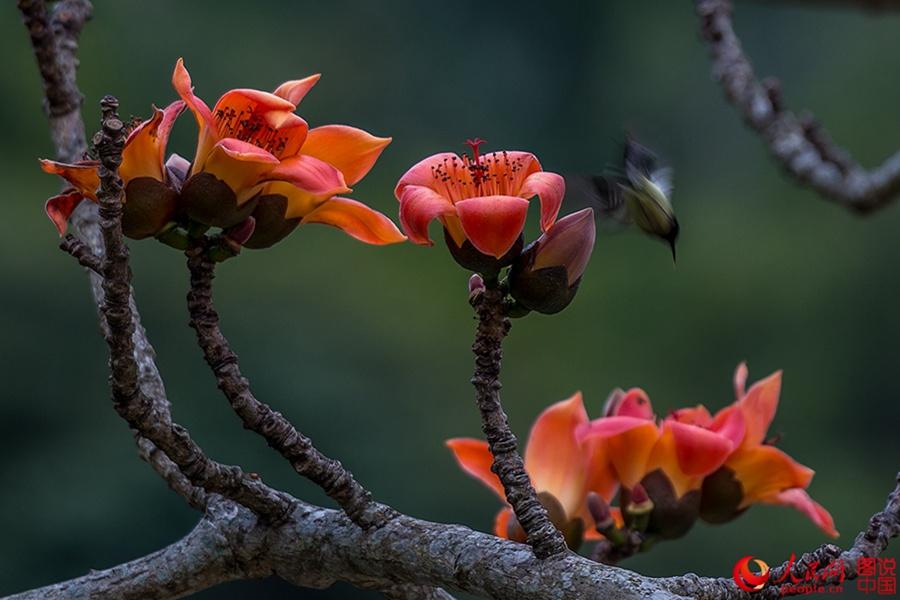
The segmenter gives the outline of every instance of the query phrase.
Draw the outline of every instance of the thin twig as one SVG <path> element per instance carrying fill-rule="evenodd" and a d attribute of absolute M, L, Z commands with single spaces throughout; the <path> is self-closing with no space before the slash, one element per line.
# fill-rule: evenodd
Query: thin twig
<path fill-rule="evenodd" d="M 763 138 L 774 158 L 798 181 L 837 203 L 861 213 L 867 213 L 886 206 L 900 195 L 900 151 L 894 154 L 875 169 L 867 171 L 853 159 L 847 151 L 836 145 L 815 119 L 808 115 L 798 116 L 784 107 L 779 83 L 774 78 L 759 82 L 732 26 L 732 6 L 730 0 L 695 0 L 697 14 L 700 19 L 702 36 L 710 48 L 713 77 L 720 82 L 730 102 L 739 110 L 747 124 Z"/>
<path fill-rule="evenodd" d="M 110 382 L 115 409 L 133 428 L 163 451 L 193 484 L 241 503 L 275 523 L 287 517 L 293 506 L 293 498 L 266 486 L 259 480 L 244 473 L 239 467 L 222 465 L 206 457 L 184 428 L 168 420 L 151 398 L 145 395 L 139 381 L 139 369 L 135 357 L 134 333 L 135 327 L 131 305 L 131 275 L 128 250 L 121 229 L 123 186 L 117 173 L 125 137 L 125 128 L 117 114 L 118 100 L 107 95 L 101 102 L 103 114 L 102 127 L 96 149 L 101 162 L 99 173 L 101 184 L 98 194 L 100 209 L 100 227 L 105 248 L 105 259 L 102 267 L 104 302 L 102 308 L 108 333 L 107 341 L 110 351 Z"/>
<path fill-rule="evenodd" d="M 397 514 L 392 509 L 374 502 L 368 490 L 361 486 L 341 463 L 322 454 L 308 437 L 296 429 L 287 418 L 256 398 L 250 388 L 249 382 L 241 373 L 236 353 L 232 350 L 219 325 L 219 317 L 213 305 L 212 284 L 215 274 L 215 263 L 208 257 L 206 244 L 199 242 L 186 252 L 190 275 L 190 289 L 187 299 L 191 319 L 190 326 L 196 331 L 198 343 L 219 387 L 246 428 L 260 434 L 269 445 L 287 459 L 297 473 L 309 479 L 321 487 L 327 495 L 337 502 L 354 522 L 364 528 L 381 526 Z"/>
<path fill-rule="evenodd" d="M 506 497 L 538 558 L 545 558 L 566 552 L 567 548 L 563 536 L 550 521 L 546 510 L 540 502 L 527 474 L 517 448 L 517 440 L 510 428 L 500 400 L 500 373 L 502 354 L 502 341 L 509 331 L 510 323 L 505 314 L 502 292 L 496 284 L 472 295 L 470 300 L 479 320 L 473 350 L 475 357 L 475 367 L 472 382 L 476 391 L 476 402 L 481 413 L 482 427 L 494 459 L 491 467 L 503 485 Z"/>

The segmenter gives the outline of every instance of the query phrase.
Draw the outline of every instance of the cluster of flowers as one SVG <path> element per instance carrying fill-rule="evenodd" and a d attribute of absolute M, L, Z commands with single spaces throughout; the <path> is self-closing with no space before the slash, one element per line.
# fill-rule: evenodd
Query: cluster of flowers
<path fill-rule="evenodd" d="M 814 471 L 798 464 L 765 436 L 777 409 L 781 383 L 780 371 L 746 389 L 747 367 L 741 363 L 734 376 L 736 401 L 713 416 L 701 405 L 677 410 L 657 421 L 647 394 L 639 388 L 612 393 L 600 418 L 590 421 L 579 393 L 546 409 L 533 425 L 526 449 L 525 466 L 554 524 L 565 534 L 571 547 L 577 547 L 583 540 L 618 539 L 624 529 L 639 529 L 643 540 L 673 539 L 683 536 L 699 518 L 710 523 L 726 523 L 756 503 L 791 506 L 801 511 L 829 536 L 838 536 L 831 515 L 806 493 Z M 446 441 L 462 469 L 504 498 L 502 485 L 491 469 L 492 458 L 486 442 L 477 439 L 459 438 Z M 524 541 L 524 535 L 509 506 L 500 510 L 495 521 L 495 535 Z M 618 492 L 618 506 L 611 505 Z"/>

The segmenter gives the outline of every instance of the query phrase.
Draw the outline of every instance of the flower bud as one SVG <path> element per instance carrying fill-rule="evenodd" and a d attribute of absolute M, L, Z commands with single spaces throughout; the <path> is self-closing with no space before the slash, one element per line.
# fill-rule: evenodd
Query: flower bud
<path fill-rule="evenodd" d="M 528 309 L 547 314 L 552 314 L 563 310 L 573 299 L 592 252 L 596 234 L 593 209 L 587 208 L 567 216 L 560 220 L 522 253 L 513 265 L 510 275 L 510 292 L 517 301 Z"/>
<path fill-rule="evenodd" d="M 180 191 L 184 183 L 190 174 L 191 164 L 187 159 L 173 152 L 166 161 L 165 166 L 167 181 L 175 190 Z"/>
<path fill-rule="evenodd" d="M 630 491 L 629 500 L 625 506 L 623 513 L 624 518 L 627 526 L 636 531 L 645 532 L 650 522 L 650 515 L 654 508 L 654 504 L 644 487 L 638 482 Z"/>
<path fill-rule="evenodd" d="M 242 222 L 226 231 L 225 236 L 228 241 L 233 243 L 240 247 L 253 235 L 256 224 L 254 217 L 250 216 Z"/>
<path fill-rule="evenodd" d="M 444 231 L 446 244 L 451 255 L 457 263 L 465 269 L 479 273 L 488 278 L 495 278 L 503 268 L 513 263 L 522 252 L 525 240 L 521 234 L 511 248 L 499 259 L 481 252 L 467 239 L 459 246 L 445 227 Z"/>
<path fill-rule="evenodd" d="M 468 283 L 469 297 L 470 300 L 478 294 L 484 292 L 485 288 L 484 280 L 480 274 L 474 273 L 470 278 Z"/>

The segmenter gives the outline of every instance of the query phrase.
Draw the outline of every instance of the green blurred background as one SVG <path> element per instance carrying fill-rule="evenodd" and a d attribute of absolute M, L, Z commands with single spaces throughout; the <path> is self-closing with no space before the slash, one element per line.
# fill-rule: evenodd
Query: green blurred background
<path fill-rule="evenodd" d="M 96 101 L 107 92 L 120 96 L 123 114 L 142 115 L 176 97 L 168 82 L 175 59 L 184 55 L 200 96 L 211 102 L 228 87 L 272 88 L 283 80 L 321 71 L 325 76 L 299 109 L 310 124 L 349 123 L 395 140 L 353 196 L 396 217 L 392 186 L 408 166 L 434 151 L 461 150 L 465 137 L 482 136 L 492 148 L 533 150 L 549 171 L 590 173 L 617 159 L 625 126 L 663 154 L 675 168 L 675 200 L 683 230 L 676 269 L 665 247 L 633 232 L 600 237 L 578 297 L 564 314 L 517 320 L 505 349 L 504 397 L 513 428 L 523 437 L 540 409 L 581 389 L 594 416 L 612 386 L 643 386 L 660 412 L 699 401 L 715 409 L 731 401 L 731 374 L 738 361 L 748 359 L 753 380 L 784 368 L 784 390 L 773 430 L 785 433 L 781 447 L 818 472 L 809 491 L 832 512 L 847 545 L 892 488 L 900 454 L 897 364 L 900 359 L 900 272 L 896 268 L 900 214 L 895 207 L 863 220 L 786 180 L 710 79 L 709 61 L 689 2 L 364 2 L 116 2 L 97 0 L 94 19 L 84 30 L 79 77 L 90 131 L 96 126 Z M 467 276 L 440 247 L 366 247 L 329 228 L 311 225 L 270 250 L 247 253 L 221 267 L 216 296 L 225 327 L 259 396 L 285 413 L 325 451 L 345 462 L 379 499 L 415 516 L 488 530 L 499 504 L 491 493 L 458 471 L 442 440 L 481 433 L 470 387 L 472 316 L 465 297 Z M 4 217 L 0 223 L 0 479 L 0 594 L 19 591 L 132 559 L 178 539 L 198 518 L 137 459 L 129 431 L 109 407 L 105 352 L 82 271 L 56 247 L 57 236 L 40 208 L 60 183 L 38 171 L 35 158 L 51 154 L 34 59 L 13 3 L 5 3 L 0 20 Z M 900 146 L 898 16 L 740 1 L 735 21 L 759 73 L 783 77 L 788 105 L 813 109 L 835 137 L 870 166 Z M 186 325 L 184 259 L 168 247 L 149 242 L 132 244 L 138 299 L 178 418 L 218 460 L 240 464 L 306 500 L 328 503 L 259 439 L 244 431 L 219 395 Z M 727 577 L 736 559 L 750 553 L 774 563 L 826 540 L 802 515 L 785 508 L 755 507 L 736 522 L 715 528 L 699 524 L 684 540 L 662 544 L 625 565 L 647 574 L 700 573 Z M 342 584 L 326 591 L 298 590 L 276 580 L 220 586 L 198 598 L 375 598 Z M 193 119 L 181 120 L 169 148 L 190 157 L 195 133 Z"/>

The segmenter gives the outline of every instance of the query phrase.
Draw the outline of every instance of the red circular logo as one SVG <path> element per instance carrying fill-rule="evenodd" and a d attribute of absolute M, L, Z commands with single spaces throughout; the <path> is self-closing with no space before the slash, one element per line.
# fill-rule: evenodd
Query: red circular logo
<path fill-rule="evenodd" d="M 770 571 L 769 566 L 763 561 L 758 559 L 754 559 L 751 554 L 737 561 L 733 569 L 733 579 L 736 585 L 741 589 L 748 592 L 760 591 L 768 580 Z M 751 571 L 749 562 L 753 560 L 759 569 L 758 574 Z"/>

